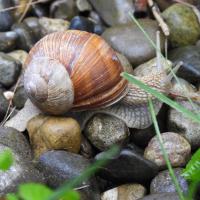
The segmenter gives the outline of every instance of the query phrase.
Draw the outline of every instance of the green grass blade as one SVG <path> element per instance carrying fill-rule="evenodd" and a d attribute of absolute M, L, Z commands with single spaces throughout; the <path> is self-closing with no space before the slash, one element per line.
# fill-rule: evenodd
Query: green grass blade
<path fill-rule="evenodd" d="M 73 189 L 73 188 L 77 186 L 84 180 L 84 181 L 91 177 L 99 168 L 106 164 L 107 160 L 111 158 L 116 155 L 119 151 L 119 149 L 117 146 L 113 146 L 111 149 L 106 152 L 105 151 L 104 158 L 99 160 L 98 160 L 86 169 L 81 175 L 70 181 L 68 181 L 65 183 L 52 194 L 47 200 L 56 200 L 60 198 L 69 191 Z"/>
<path fill-rule="evenodd" d="M 123 78 L 124 78 L 130 82 L 136 85 L 147 92 L 151 94 L 157 98 L 161 101 L 165 103 L 175 109 L 180 112 L 185 116 L 191 119 L 196 122 L 200 123 L 200 115 L 195 114 L 189 110 L 185 108 L 181 105 L 174 101 L 170 99 L 161 93 L 157 91 L 156 90 L 151 88 L 145 84 L 138 80 L 132 75 L 129 74 L 125 72 L 124 72 L 121 74 Z"/>
<path fill-rule="evenodd" d="M 161 148 L 162 153 L 168 168 L 170 175 L 175 186 L 177 192 L 179 196 L 180 200 L 185 200 L 185 198 L 184 197 L 181 189 L 177 179 L 175 175 L 172 167 L 168 156 L 163 144 L 163 142 L 158 125 L 156 118 L 155 112 L 153 106 L 153 104 L 151 100 L 149 100 L 149 110 L 151 114 L 153 123 L 154 125 L 157 137 L 158 140 Z"/>

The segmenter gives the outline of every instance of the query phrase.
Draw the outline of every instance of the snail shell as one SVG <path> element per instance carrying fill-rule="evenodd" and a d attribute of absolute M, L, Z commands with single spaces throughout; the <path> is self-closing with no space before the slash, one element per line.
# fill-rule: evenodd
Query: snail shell
<path fill-rule="evenodd" d="M 25 64 L 24 84 L 25 90 L 28 96 L 35 105 L 39 107 L 42 111 L 53 114 L 62 114 L 66 112 L 70 109 L 77 110 L 87 110 L 110 106 L 124 97 L 127 92 L 127 81 L 121 78 L 120 73 L 124 70 L 114 50 L 99 36 L 83 31 L 71 30 L 69 31 L 53 33 L 42 38 L 31 50 Z"/>

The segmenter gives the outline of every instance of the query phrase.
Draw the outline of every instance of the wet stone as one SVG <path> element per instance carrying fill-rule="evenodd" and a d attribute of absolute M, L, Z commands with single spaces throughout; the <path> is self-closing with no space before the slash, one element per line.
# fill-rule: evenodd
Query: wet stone
<path fill-rule="evenodd" d="M 13 50 L 16 46 L 17 39 L 17 35 L 16 33 L 12 31 L 7 31 L 9 32 L 0 32 L 0 51 L 7 52 Z"/>

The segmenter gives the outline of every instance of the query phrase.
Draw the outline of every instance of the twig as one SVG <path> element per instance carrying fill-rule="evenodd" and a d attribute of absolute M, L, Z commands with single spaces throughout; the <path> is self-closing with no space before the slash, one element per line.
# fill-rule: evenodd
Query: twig
<path fill-rule="evenodd" d="M 159 25 L 161 28 L 163 32 L 166 37 L 170 35 L 170 32 L 167 24 L 166 24 L 161 16 L 158 6 L 152 1 L 154 0 L 148 0 L 148 4 L 151 9 L 154 16 L 157 21 L 158 21 Z"/>
<path fill-rule="evenodd" d="M 28 11 L 31 5 L 33 0 L 29 0 L 29 2 L 27 3 L 25 8 L 21 16 L 18 21 L 20 23 L 23 19 Z"/>
<path fill-rule="evenodd" d="M 157 67 L 159 71 L 162 71 L 162 67 L 164 66 L 161 66 L 161 58 L 160 51 L 161 53 L 160 46 L 160 31 L 157 31 L 156 34 L 156 44 L 157 48 L 156 51 L 156 55 Z"/>

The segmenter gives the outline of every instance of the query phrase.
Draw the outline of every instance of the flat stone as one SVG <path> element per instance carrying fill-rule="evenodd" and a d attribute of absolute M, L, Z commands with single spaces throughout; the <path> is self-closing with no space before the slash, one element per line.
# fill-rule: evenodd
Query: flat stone
<path fill-rule="evenodd" d="M 133 23 L 128 23 L 130 24 L 120 25 L 106 29 L 102 35 L 103 38 L 117 51 L 126 56 L 133 66 L 134 67 L 147 61 L 154 57 L 156 53 L 155 50 L 150 43 L 145 37 L 143 33 L 141 31 L 137 26 L 137 25 Z M 151 39 L 155 42 L 156 42 L 156 32 L 159 28 L 157 22 L 153 20 L 147 19 L 139 19 L 138 21 L 145 30 Z M 161 35 L 161 50 L 165 49 L 164 48 L 164 38 L 162 34 Z"/>

